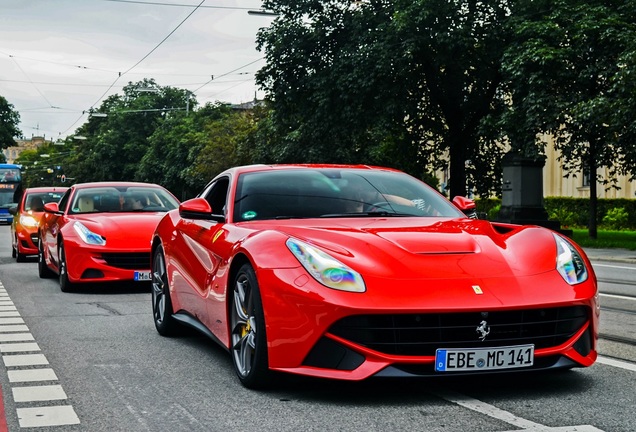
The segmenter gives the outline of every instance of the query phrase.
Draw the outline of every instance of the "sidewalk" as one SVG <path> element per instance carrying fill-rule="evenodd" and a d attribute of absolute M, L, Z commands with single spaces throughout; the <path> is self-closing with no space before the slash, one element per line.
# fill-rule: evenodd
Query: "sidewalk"
<path fill-rule="evenodd" d="M 636 264 L 636 251 L 624 249 L 606 249 L 588 248 L 584 248 L 584 250 L 590 260 L 595 261 L 606 261 L 628 263 Z"/>

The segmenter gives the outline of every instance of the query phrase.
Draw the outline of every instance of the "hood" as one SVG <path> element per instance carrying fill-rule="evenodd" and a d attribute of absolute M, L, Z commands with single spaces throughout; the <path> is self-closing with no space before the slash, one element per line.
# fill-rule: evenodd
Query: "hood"
<path fill-rule="evenodd" d="M 421 278 L 502 277 L 534 275 L 554 270 L 556 262 L 556 245 L 551 231 L 545 228 L 529 226 L 498 226 L 484 220 L 424 218 L 403 218 L 369 219 L 351 218 L 321 221 L 313 220 L 307 226 L 298 221 L 282 221 L 276 224 L 275 230 L 320 247 L 344 263 L 364 274 L 374 274 L 380 277 L 401 278 Z"/>
<path fill-rule="evenodd" d="M 151 238 L 158 223 L 165 213 L 161 212 L 154 212 L 152 213 L 100 213 L 80 215 L 75 215 L 73 220 L 78 220 L 94 233 L 99 234 L 104 237 L 108 248 L 123 249 L 129 249 L 150 248 Z"/>

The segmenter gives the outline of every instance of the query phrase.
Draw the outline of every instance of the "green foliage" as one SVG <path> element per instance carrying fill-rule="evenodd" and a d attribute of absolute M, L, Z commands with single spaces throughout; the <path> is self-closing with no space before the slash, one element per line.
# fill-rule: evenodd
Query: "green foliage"
<path fill-rule="evenodd" d="M 495 220 L 499 212 L 501 205 L 501 200 L 494 198 L 487 199 L 476 199 L 475 201 L 478 214 L 479 213 L 486 214 L 489 220 Z"/>
<path fill-rule="evenodd" d="M 573 240 L 582 247 L 589 248 L 619 248 L 631 250 L 636 250 L 636 231 L 621 231 L 599 230 L 597 238 L 590 238 L 587 229 L 573 229 Z"/>
<path fill-rule="evenodd" d="M 0 149 L 15 145 L 14 138 L 20 137 L 22 134 L 18 127 L 20 120 L 20 116 L 18 112 L 14 110 L 14 106 L 7 101 L 4 97 L 0 96 Z"/>
<path fill-rule="evenodd" d="M 575 217 L 568 225 L 572 228 L 578 228 L 589 227 L 589 199 L 585 198 L 553 197 L 547 197 L 544 199 L 546 211 L 551 215 L 560 212 L 565 212 L 570 213 Z M 611 228 L 605 224 L 601 215 L 605 215 L 613 209 L 618 208 L 626 209 L 627 217 L 624 228 L 636 230 L 636 200 L 632 199 L 598 199 L 597 223 L 602 228 Z"/>
<path fill-rule="evenodd" d="M 559 221 L 563 228 L 568 228 L 577 224 L 577 219 L 575 213 L 574 213 L 566 208 L 559 208 L 561 207 L 552 209 L 548 216 L 549 220 Z"/>
<path fill-rule="evenodd" d="M 578 229 L 587 228 L 589 221 L 589 199 L 585 198 L 555 197 L 544 197 L 544 205 L 550 220 L 556 220 L 560 222 L 562 227 Z M 598 213 L 602 215 L 611 214 L 609 218 L 602 218 L 598 222 L 603 230 L 621 229 L 636 230 L 636 199 L 613 199 L 606 198 L 598 200 Z M 491 198 L 489 199 L 476 199 L 477 212 L 488 214 L 488 220 L 495 220 L 501 204 L 501 199 Z M 614 219 L 620 223 L 620 227 L 612 224 Z"/>
<path fill-rule="evenodd" d="M 619 174 L 636 174 L 636 150 L 633 144 L 636 133 L 633 120 L 636 107 L 633 96 L 636 85 L 634 75 L 636 64 L 636 3 L 632 0 L 610 0 L 599 2 L 584 0 L 561 0 L 552 1 L 519 2 L 524 13 L 513 16 L 511 22 L 514 33 L 513 43 L 507 47 L 502 69 L 512 102 L 501 121 L 513 148 L 524 153 L 534 153 L 540 131 L 556 136 L 555 147 L 560 154 L 560 162 L 567 173 L 585 172 L 593 173 L 590 188 L 591 211 L 595 211 L 597 182 L 609 186 Z M 590 220 L 590 232 L 595 234 L 598 214 L 593 214 Z M 601 177 L 599 167 L 604 167 L 609 176 Z"/>
<path fill-rule="evenodd" d="M 604 217 L 602 221 L 604 226 L 611 230 L 619 230 L 623 229 L 627 227 L 628 219 L 628 214 L 626 210 L 622 208 L 615 207 L 608 210 Z"/>
<path fill-rule="evenodd" d="M 325 1 L 265 0 L 262 7 L 281 14 L 269 27 L 261 30 L 257 37 L 258 50 L 264 50 L 267 63 L 257 74 L 257 82 L 267 91 L 273 110 L 268 126 L 280 137 L 266 152 L 283 162 L 334 162 L 390 165 L 415 175 L 450 165 L 450 195 L 466 195 L 468 182 L 484 195 L 498 187 L 499 171 L 493 162 L 499 159 L 503 150 L 488 133 L 496 133 L 494 129 L 479 126 L 484 119 L 502 108 L 504 95 L 498 91 L 501 77 L 499 70 L 507 36 L 506 16 L 510 1 L 492 0 L 472 3 L 422 0 L 355 2 Z"/>
<path fill-rule="evenodd" d="M 45 144 L 35 149 L 28 149 L 21 152 L 15 163 L 23 165 L 23 178 L 24 188 L 32 187 L 57 185 L 62 186 L 61 176 L 65 173 L 63 166 L 68 154 L 64 146 L 60 146 L 49 143 Z"/>
<path fill-rule="evenodd" d="M 488 220 L 489 220 L 493 221 L 497 219 L 499 212 L 501 208 L 501 205 L 499 205 L 492 207 L 487 213 Z"/>

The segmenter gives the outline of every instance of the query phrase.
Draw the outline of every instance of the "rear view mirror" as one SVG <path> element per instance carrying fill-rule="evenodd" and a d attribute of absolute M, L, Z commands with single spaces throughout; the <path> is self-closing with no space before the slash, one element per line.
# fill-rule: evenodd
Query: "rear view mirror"
<path fill-rule="evenodd" d="M 462 211 L 466 216 L 470 218 L 477 219 L 476 204 L 474 200 L 461 196 L 455 196 L 452 201 L 454 205 Z"/>

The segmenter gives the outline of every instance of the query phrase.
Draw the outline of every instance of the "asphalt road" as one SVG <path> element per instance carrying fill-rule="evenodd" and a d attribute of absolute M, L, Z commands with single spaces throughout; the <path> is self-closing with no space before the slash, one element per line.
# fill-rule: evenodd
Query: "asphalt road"
<path fill-rule="evenodd" d="M 84 431 L 278 431 L 517 431 L 633 431 L 636 424 L 636 356 L 626 343 L 601 339 L 601 358 L 593 367 L 565 372 L 448 379 L 444 378 L 413 380 L 371 380 L 360 383 L 314 380 L 290 377 L 281 378 L 276 389 L 262 393 L 243 389 L 233 373 L 229 354 L 208 340 L 190 332 L 178 338 L 159 337 L 152 322 L 149 288 L 145 285 L 93 287 L 78 293 L 62 293 L 55 279 L 39 280 L 36 260 L 20 264 L 10 257 L 9 227 L 0 227 L 0 349 L 4 365 L 0 365 L 0 378 L 7 430 Z M 600 300 L 616 310 L 602 312 L 602 329 L 611 335 L 634 324 L 634 303 L 636 264 L 606 260 L 602 261 L 593 261 L 606 296 Z M 611 323 L 603 317 L 618 313 Z"/>

